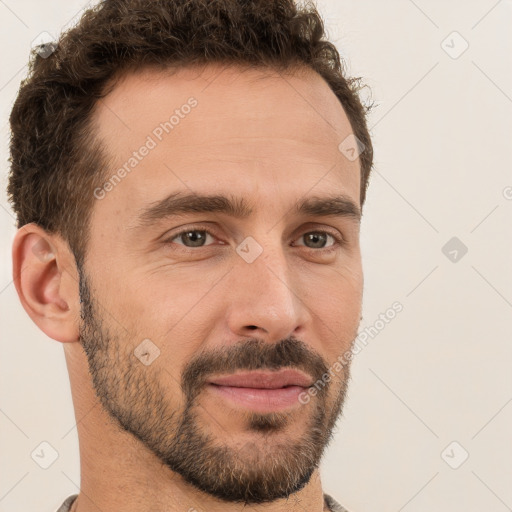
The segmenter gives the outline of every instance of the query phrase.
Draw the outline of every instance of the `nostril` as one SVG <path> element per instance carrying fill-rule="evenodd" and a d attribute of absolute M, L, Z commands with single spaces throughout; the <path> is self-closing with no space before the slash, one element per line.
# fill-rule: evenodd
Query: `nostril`
<path fill-rule="evenodd" d="M 249 326 L 247 326 L 247 328 L 252 330 L 257 329 L 257 326 L 251 325 Z"/>

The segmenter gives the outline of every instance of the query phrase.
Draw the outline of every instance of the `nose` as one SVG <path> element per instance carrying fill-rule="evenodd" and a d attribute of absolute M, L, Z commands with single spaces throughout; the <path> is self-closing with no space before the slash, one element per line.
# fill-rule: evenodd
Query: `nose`
<path fill-rule="evenodd" d="M 277 342 L 292 335 L 298 336 L 303 330 L 310 317 L 309 311 L 300 294 L 300 283 L 295 277 L 282 251 L 278 249 L 271 251 L 267 247 L 255 261 L 249 263 L 240 258 L 236 263 L 231 277 L 230 304 L 227 321 L 230 330 L 237 338 L 242 336 L 257 337 L 270 342 Z"/>

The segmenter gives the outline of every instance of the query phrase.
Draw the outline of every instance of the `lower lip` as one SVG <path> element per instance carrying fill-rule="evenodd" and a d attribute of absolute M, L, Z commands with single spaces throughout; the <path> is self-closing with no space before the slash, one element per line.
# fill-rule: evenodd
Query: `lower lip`
<path fill-rule="evenodd" d="M 279 410 L 299 404 L 299 395 L 306 389 L 299 386 L 292 386 L 276 389 L 246 388 L 208 384 L 208 388 L 213 392 L 223 397 L 239 406 L 247 407 L 260 412 L 270 412 Z"/>

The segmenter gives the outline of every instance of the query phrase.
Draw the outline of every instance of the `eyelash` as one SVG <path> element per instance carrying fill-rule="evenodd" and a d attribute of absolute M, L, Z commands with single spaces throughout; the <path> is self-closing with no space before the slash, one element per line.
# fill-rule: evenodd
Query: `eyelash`
<path fill-rule="evenodd" d="M 300 238 L 307 234 L 314 233 L 319 233 L 331 236 L 334 240 L 334 242 L 331 246 L 323 248 L 313 248 L 302 245 L 307 249 L 317 252 L 321 251 L 328 252 L 332 251 L 345 244 L 345 240 L 340 236 L 336 235 L 329 231 L 320 229 L 318 230 L 312 230 L 306 231 L 298 238 Z M 191 226 L 174 234 L 163 242 L 167 245 L 172 244 L 175 239 L 186 233 L 190 232 L 199 231 L 204 232 L 215 238 L 214 233 L 205 227 L 200 225 L 196 226 Z M 191 250 L 204 248 L 209 246 L 188 247 L 183 244 L 176 244 L 181 246 L 185 250 Z"/>

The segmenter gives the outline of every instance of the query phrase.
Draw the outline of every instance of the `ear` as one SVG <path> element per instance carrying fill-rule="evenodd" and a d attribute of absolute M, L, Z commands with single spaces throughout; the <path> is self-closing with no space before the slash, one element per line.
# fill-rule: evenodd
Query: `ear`
<path fill-rule="evenodd" d="M 78 321 L 80 312 L 78 274 L 74 257 L 69 248 L 68 244 L 58 235 L 49 233 L 33 222 L 25 225 L 17 231 L 13 244 L 12 252 L 13 268 L 13 280 L 22 305 L 36 325 L 49 337 L 61 342 L 74 342 L 79 340 L 79 325 Z"/>

